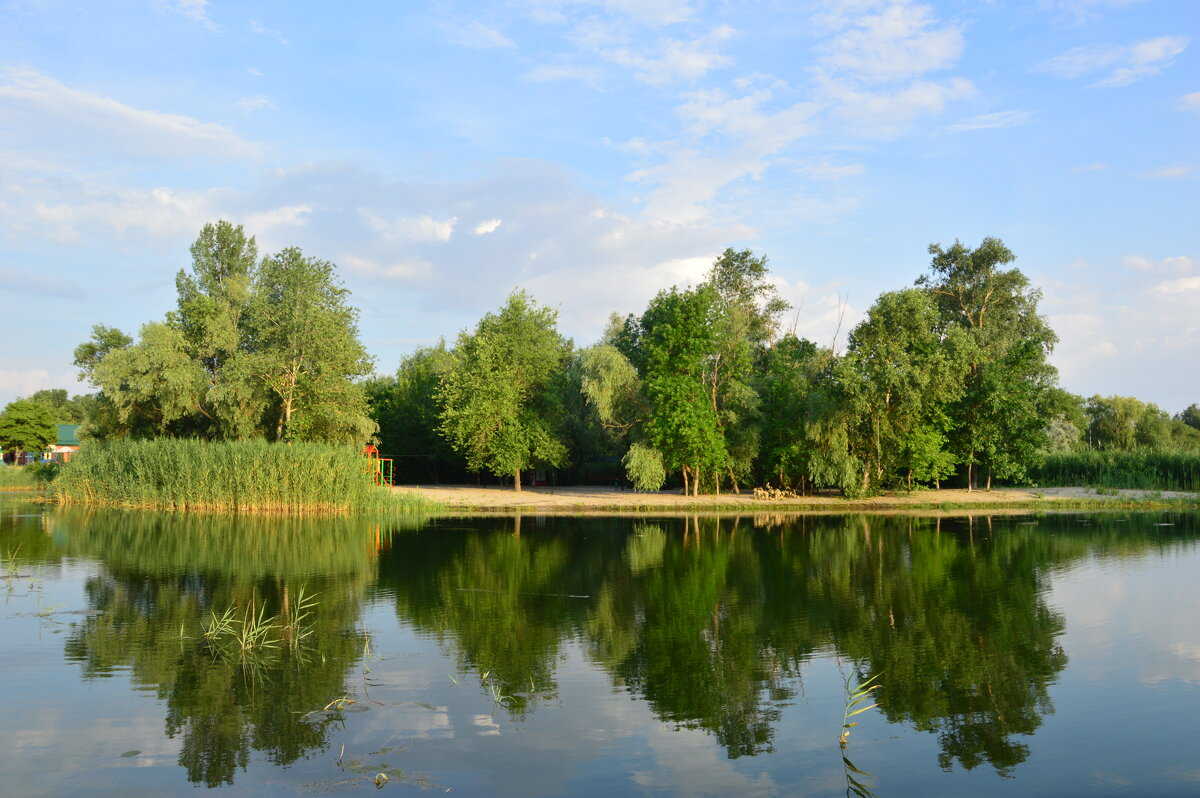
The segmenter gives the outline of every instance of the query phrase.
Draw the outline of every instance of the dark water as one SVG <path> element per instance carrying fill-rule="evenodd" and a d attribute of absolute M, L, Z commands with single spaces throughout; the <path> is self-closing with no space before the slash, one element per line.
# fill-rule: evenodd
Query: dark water
<path fill-rule="evenodd" d="M 416 793 L 495 796 L 611 795 L 1200 795 L 1200 558 L 1197 516 L 1136 514 L 956 519 L 884 517 L 693 519 L 488 519 L 439 521 L 423 526 L 353 521 L 216 520 L 155 515 L 47 511 L 11 498 L 0 500 L 0 703 L 0 794 L 166 796 L 210 787 L 240 794 Z M 844 751 L 839 745 L 846 685 L 878 673 L 878 707 L 860 715 Z M 243 647 L 235 637 L 249 616 L 271 625 L 263 645 Z M 206 639 L 204 629 L 231 608 L 229 630 Z"/>

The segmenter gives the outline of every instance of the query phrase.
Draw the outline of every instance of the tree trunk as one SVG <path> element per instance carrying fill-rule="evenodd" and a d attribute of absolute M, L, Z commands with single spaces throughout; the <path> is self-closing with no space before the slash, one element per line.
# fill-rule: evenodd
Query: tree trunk
<path fill-rule="evenodd" d="M 521 470 L 516 470 L 514 477 L 514 488 L 515 492 L 521 492 L 522 488 L 521 483 Z"/>
<path fill-rule="evenodd" d="M 734 472 L 732 466 L 729 466 L 729 473 L 734 492 L 740 496 L 740 489 Z"/>
<path fill-rule="evenodd" d="M 989 493 L 991 491 L 992 471 L 990 464 L 987 471 L 986 485 L 986 489 Z"/>
<path fill-rule="evenodd" d="M 715 469 L 714 471 L 715 485 L 716 486 L 715 491 L 717 496 L 720 497 L 720 471 Z"/>
<path fill-rule="evenodd" d="M 686 465 L 682 465 L 681 467 L 683 482 L 683 495 L 687 496 L 689 492 L 688 469 Z"/>
<path fill-rule="evenodd" d="M 699 492 L 699 484 L 701 471 L 697 466 L 692 469 L 693 473 L 693 496 L 698 498 Z"/>
<path fill-rule="evenodd" d="M 973 474 L 973 465 L 969 460 L 968 464 L 967 479 L 967 491 L 970 492 L 972 491 Z"/>

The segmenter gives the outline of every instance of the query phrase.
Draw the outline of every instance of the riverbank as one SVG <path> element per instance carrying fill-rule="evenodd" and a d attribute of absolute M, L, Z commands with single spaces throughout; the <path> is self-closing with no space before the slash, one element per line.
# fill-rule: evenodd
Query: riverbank
<path fill-rule="evenodd" d="M 835 495 L 779 498 L 759 498 L 750 493 L 690 496 L 674 491 L 644 493 L 603 487 L 548 487 L 526 488 L 519 493 L 508 487 L 406 485 L 393 488 L 395 492 L 419 496 L 443 506 L 452 514 L 478 514 L 528 512 L 548 514 L 698 513 L 818 512 L 825 513 L 854 512 L 954 511 L 978 510 L 1004 512 L 1071 510 L 1158 509 L 1200 509 L 1200 493 L 1182 492 L 1075 488 L 1002 488 L 989 491 L 931 490 L 909 493 L 894 492 L 863 499 L 846 499 Z"/>

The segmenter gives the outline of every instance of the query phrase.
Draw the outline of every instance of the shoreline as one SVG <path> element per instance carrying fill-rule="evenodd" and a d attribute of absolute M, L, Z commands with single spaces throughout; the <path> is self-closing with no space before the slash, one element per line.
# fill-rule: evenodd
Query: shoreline
<path fill-rule="evenodd" d="M 1036 512 L 1142 510 L 1200 510 L 1200 493 L 1140 490 L 1073 488 L 998 488 L 991 491 L 953 489 L 894 492 L 863 499 L 847 499 L 836 496 L 811 496 L 780 498 L 756 498 L 752 493 L 686 496 L 675 490 L 647 493 L 603 487 L 528 487 L 517 493 L 511 487 L 456 485 L 394 485 L 393 492 L 419 496 L 445 508 L 438 515 L 483 515 L 529 513 L 541 515 L 724 514 L 791 513 L 802 514 L 891 513 L 973 513 L 1010 514 Z"/>

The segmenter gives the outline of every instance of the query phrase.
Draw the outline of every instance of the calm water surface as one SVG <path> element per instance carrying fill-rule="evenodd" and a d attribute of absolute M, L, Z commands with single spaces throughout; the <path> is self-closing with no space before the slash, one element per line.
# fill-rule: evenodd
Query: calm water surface
<path fill-rule="evenodd" d="M 219 519 L 49 510 L 0 497 L 0 702 L 0 793 L 28 796 L 191 794 L 196 788 L 257 795 L 388 793 L 498 796 L 613 795 L 1199 795 L 1200 785 L 1200 523 L 1188 513 L 974 518 L 866 517 L 698 519 L 498 518 L 407 523 Z M 879 707 L 860 715 L 844 752 L 838 745 L 848 681 L 877 674 Z M 269 627 L 262 642 L 240 641 L 253 617 Z"/>

